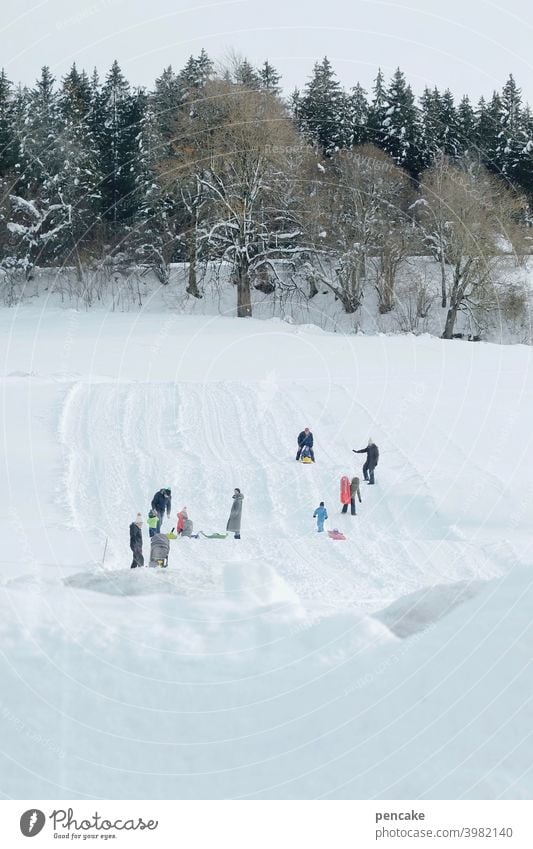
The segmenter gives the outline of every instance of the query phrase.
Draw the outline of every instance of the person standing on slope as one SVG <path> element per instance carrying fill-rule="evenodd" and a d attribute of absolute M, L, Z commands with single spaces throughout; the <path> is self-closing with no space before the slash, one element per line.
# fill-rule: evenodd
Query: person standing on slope
<path fill-rule="evenodd" d="M 152 509 L 156 511 L 159 520 L 157 525 L 156 532 L 160 533 L 162 523 L 166 510 L 167 516 L 170 516 L 171 506 L 171 488 L 162 488 L 157 492 L 155 493 L 151 503 Z"/>
<path fill-rule="evenodd" d="M 350 486 L 350 501 L 351 515 L 356 515 L 356 510 L 355 499 L 357 496 L 359 503 L 363 503 L 362 502 L 360 491 L 360 481 L 358 477 L 354 476 L 351 481 Z M 348 507 L 348 502 L 344 502 L 341 512 L 346 515 Z"/>
<path fill-rule="evenodd" d="M 148 513 L 147 524 L 149 531 L 149 537 L 152 537 L 158 532 L 157 529 L 159 521 L 159 517 L 156 511 L 152 508 Z"/>
<path fill-rule="evenodd" d="M 144 567 L 144 560 L 142 552 L 142 517 L 140 513 L 138 513 L 135 521 L 130 524 L 130 547 L 133 553 L 133 559 L 130 568 Z"/>
<path fill-rule="evenodd" d="M 324 532 L 324 522 L 328 519 L 328 515 L 323 501 L 321 501 L 319 505 L 315 510 L 312 517 L 317 519 L 317 532 Z"/>
<path fill-rule="evenodd" d="M 379 450 L 377 445 L 369 438 L 366 448 L 355 450 L 357 449 L 352 449 L 354 453 L 367 453 L 367 458 L 363 466 L 363 471 L 364 479 L 370 484 L 375 484 L 374 475 L 374 471 L 378 464 L 379 456 Z"/>
<path fill-rule="evenodd" d="M 298 448 L 296 456 L 296 460 L 299 461 L 301 455 L 304 448 L 307 448 L 312 461 L 315 462 L 315 459 L 313 449 L 313 434 L 307 426 L 297 437 Z"/>
<path fill-rule="evenodd" d="M 234 539 L 241 539 L 240 533 L 242 513 L 242 506 L 244 497 L 239 488 L 235 488 L 233 496 L 232 495 L 233 500 L 229 517 L 226 528 L 227 532 L 234 532 Z"/>

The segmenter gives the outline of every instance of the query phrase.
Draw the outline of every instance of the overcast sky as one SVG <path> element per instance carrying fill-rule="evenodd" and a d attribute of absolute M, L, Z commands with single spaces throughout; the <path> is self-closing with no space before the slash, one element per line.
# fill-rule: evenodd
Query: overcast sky
<path fill-rule="evenodd" d="M 404 3 L 373 0 L 221 0 L 210 2 L 184 0 L 2 0 L 1 63 L 12 81 L 32 84 L 45 63 L 59 79 L 74 61 L 91 72 L 95 65 L 103 77 L 115 58 L 132 84 L 151 87 L 156 76 L 169 64 L 179 71 L 190 54 L 197 55 L 203 46 L 214 60 L 222 60 L 232 48 L 258 65 L 266 58 L 281 72 L 284 89 L 288 94 L 295 86 L 303 87 L 316 60 L 328 55 L 342 83 L 349 88 L 358 81 L 369 89 L 380 65 L 388 78 L 399 64 L 418 95 L 426 85 L 449 88 L 457 95 L 468 93 L 474 100 L 502 86 L 511 71 L 522 88 L 524 98 L 533 104 L 533 3 L 529 0 L 445 0 L 408 0 Z"/>

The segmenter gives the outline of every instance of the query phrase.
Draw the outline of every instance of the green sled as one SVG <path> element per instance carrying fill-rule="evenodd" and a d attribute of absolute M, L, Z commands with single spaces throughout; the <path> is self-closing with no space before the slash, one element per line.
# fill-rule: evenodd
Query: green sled
<path fill-rule="evenodd" d="M 217 533 L 207 534 L 201 531 L 202 536 L 203 536 L 208 539 L 224 539 L 229 535 L 226 533 Z"/>

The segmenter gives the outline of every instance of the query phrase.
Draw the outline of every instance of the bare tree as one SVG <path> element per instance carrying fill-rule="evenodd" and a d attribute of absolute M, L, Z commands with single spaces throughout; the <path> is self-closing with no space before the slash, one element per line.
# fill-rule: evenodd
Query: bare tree
<path fill-rule="evenodd" d="M 259 269 L 279 258 L 297 254 L 300 230 L 291 220 L 288 151 L 301 144 L 280 100 L 269 92 L 252 90 L 226 80 L 213 80 L 208 83 L 189 104 L 176 139 L 176 181 L 191 216 L 189 247 L 190 256 L 230 263 L 232 279 L 237 288 L 237 315 L 242 318 L 252 314 L 251 289 L 255 277 L 265 286 L 264 272 Z M 189 188 L 187 198 L 183 194 L 184 183 L 190 187 L 192 177 L 195 181 L 194 193 Z M 195 284 L 189 278 L 189 288 Z"/>
<path fill-rule="evenodd" d="M 350 151 L 341 151 L 325 163 L 318 163 L 319 172 L 315 179 L 309 199 L 307 215 L 309 238 L 315 248 L 313 266 L 320 282 L 328 287 L 341 302 L 347 314 L 355 312 L 361 304 L 369 270 L 369 259 L 374 262 L 376 274 L 376 286 L 381 293 L 380 300 L 390 310 L 393 300 L 394 282 L 398 266 L 405 255 L 406 208 L 411 189 L 408 175 L 395 165 L 389 156 L 371 145 L 366 145 Z"/>
<path fill-rule="evenodd" d="M 441 160 L 423 175 L 419 217 L 434 225 L 425 232 L 432 232 L 434 241 L 433 255 L 438 259 L 444 274 L 446 265 L 450 270 L 448 310 L 442 337 L 452 338 L 458 313 L 464 310 L 477 317 L 497 306 L 493 285 L 495 269 L 508 254 L 508 246 L 516 242 L 519 232 L 517 221 L 524 201 L 480 165 L 466 160 L 456 166 Z"/>

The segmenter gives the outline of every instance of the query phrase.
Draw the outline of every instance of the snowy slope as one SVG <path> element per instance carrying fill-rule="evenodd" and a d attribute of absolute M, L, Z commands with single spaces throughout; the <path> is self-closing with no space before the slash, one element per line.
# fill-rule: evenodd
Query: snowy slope
<path fill-rule="evenodd" d="M 450 344 L 430 337 L 345 337 L 275 320 L 265 322 L 141 313 L 137 316 L 25 309 L 0 313 L 5 484 L 0 499 L 5 545 L 0 569 L 2 672 L 2 792 L 9 797 L 197 798 L 531 797 L 531 792 L 531 568 L 532 349 Z M 186 504 L 197 529 L 224 530 L 235 485 L 245 493 L 242 540 L 175 540 L 168 572 L 129 570 L 128 525 L 162 485 L 172 485 L 174 513 Z M 362 456 L 353 454 L 371 435 L 382 452 L 375 488 L 364 486 L 357 517 L 339 515 L 339 476 L 361 472 Z M 317 464 L 306 467 L 294 462 L 295 436 L 307 424 L 315 434 Z M 348 540 L 338 543 L 316 534 L 312 511 L 322 499 L 330 512 L 329 526 L 343 528 Z"/>

